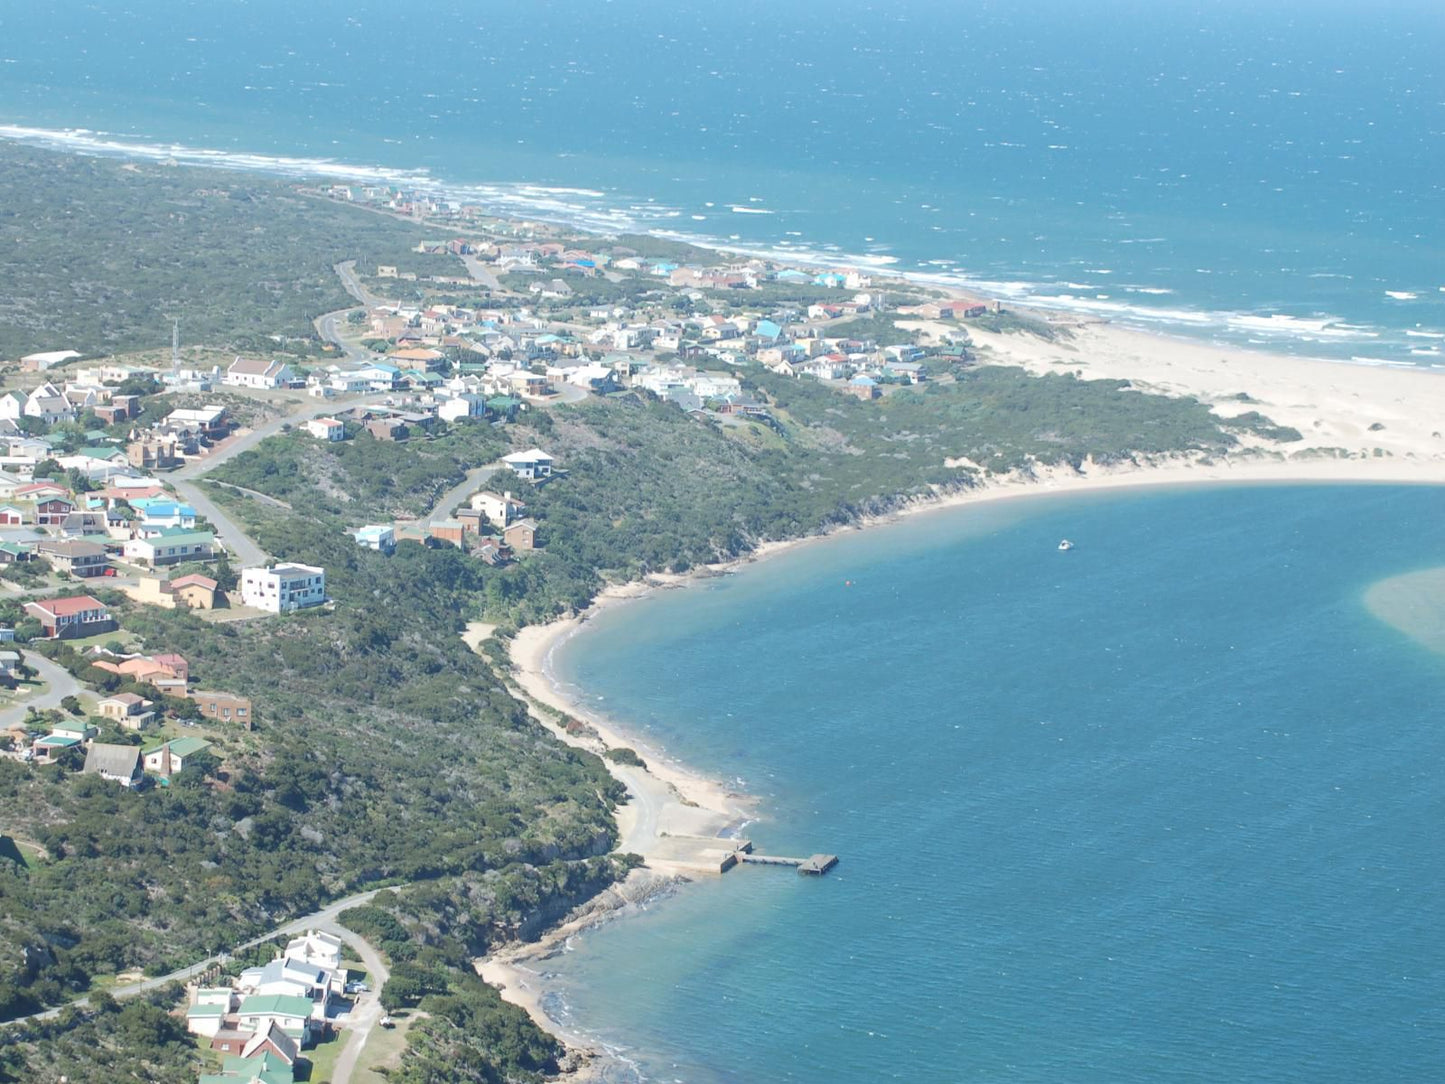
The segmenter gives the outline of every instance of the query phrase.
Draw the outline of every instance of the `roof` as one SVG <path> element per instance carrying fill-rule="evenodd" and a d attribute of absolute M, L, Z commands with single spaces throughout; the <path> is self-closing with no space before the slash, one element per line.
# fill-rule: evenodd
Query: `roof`
<path fill-rule="evenodd" d="M 172 501 L 147 501 L 143 506 L 144 511 L 147 518 L 167 516 L 196 516 L 196 510 L 190 505 Z"/>
<path fill-rule="evenodd" d="M 122 703 L 128 705 L 144 704 L 146 702 L 144 698 L 134 693 L 118 693 L 112 696 L 102 699 L 97 703 Z"/>
<path fill-rule="evenodd" d="M 42 541 L 37 544 L 37 549 L 43 553 L 72 558 L 90 556 L 104 556 L 104 547 L 97 543 L 80 540 L 68 540 L 66 541 Z"/>
<path fill-rule="evenodd" d="M 256 375 L 260 376 L 273 375 L 284 367 L 281 362 L 262 359 L 246 359 L 238 357 L 228 367 L 227 372 L 245 375 Z"/>
<path fill-rule="evenodd" d="M 171 545 L 214 544 L 216 538 L 210 532 L 198 531 L 182 531 L 173 533 L 166 533 L 151 539 L 138 539 L 137 542 L 148 543 L 154 546 Z"/>
<path fill-rule="evenodd" d="M 38 740 L 35 744 L 41 746 L 64 748 L 72 747 L 80 743 L 82 739 L 67 735 L 51 734 Z"/>
<path fill-rule="evenodd" d="M 538 448 L 534 448 L 527 451 L 512 453 L 502 458 L 503 462 L 510 463 L 535 462 L 541 460 L 551 461 L 555 458 Z"/>
<path fill-rule="evenodd" d="M 55 617 L 72 616 L 90 610 L 106 610 L 106 606 L 93 596 L 85 595 L 39 600 L 26 605 L 40 609 Z"/>
<path fill-rule="evenodd" d="M 198 1004 L 188 1007 L 186 1014 L 187 1018 L 207 1018 L 222 1017 L 227 1015 L 227 1007 L 219 1004 Z"/>
<path fill-rule="evenodd" d="M 218 586 L 218 581 L 197 573 L 193 573 L 170 580 L 170 586 L 174 588 L 196 586 L 211 590 L 215 590 Z"/>
<path fill-rule="evenodd" d="M 147 756 L 169 746 L 171 754 L 182 758 L 192 756 L 211 748 L 210 742 L 198 737 L 182 737 L 158 744 L 143 750 L 143 755 Z"/>
<path fill-rule="evenodd" d="M 88 773 L 96 772 L 108 775 L 127 777 L 135 775 L 139 768 L 141 752 L 139 746 L 129 746 L 100 743 L 93 743 L 88 750 L 83 770 Z"/>
<path fill-rule="evenodd" d="M 309 1018 L 313 1007 L 310 999 L 295 995 L 251 995 L 242 1000 L 238 1013 L 243 1016 L 267 1014 L 271 1015 Z"/>

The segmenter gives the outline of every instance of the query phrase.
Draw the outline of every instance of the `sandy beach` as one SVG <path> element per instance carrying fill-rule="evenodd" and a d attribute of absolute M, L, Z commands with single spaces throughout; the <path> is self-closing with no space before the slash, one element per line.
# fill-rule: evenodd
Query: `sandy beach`
<path fill-rule="evenodd" d="M 1259 353 L 1159 337 L 1101 324 L 1085 324 L 1053 343 L 1027 334 L 973 333 L 981 361 L 1022 366 L 1032 372 L 1075 372 L 1085 379 L 1126 379 L 1142 390 L 1197 397 L 1224 418 L 1255 409 L 1277 423 L 1298 428 L 1304 439 L 1285 445 L 1249 440 L 1227 456 L 1175 456 L 1129 464 L 1037 468 L 1029 474 L 990 478 L 972 489 L 944 493 L 841 530 L 863 529 L 917 515 L 978 503 L 1155 486 L 1306 483 L 1445 484 L 1445 375 L 1429 371 L 1357 366 Z M 516 947 L 478 962 L 479 973 L 571 1047 L 581 1060 L 605 1055 L 549 1018 L 543 1008 L 541 982 L 531 964 L 557 950 L 567 937 L 652 894 L 672 879 L 707 875 L 710 840 L 746 825 L 751 813 L 749 798 L 683 765 L 566 696 L 549 664 L 554 652 L 606 607 L 636 603 L 654 591 L 677 589 L 823 537 L 765 543 L 742 560 L 680 576 L 653 575 L 648 580 L 606 588 L 584 614 L 520 630 L 508 645 L 515 684 L 537 706 L 536 717 L 563 741 L 599 754 L 616 747 L 631 747 L 646 761 L 646 768 L 606 762 L 632 797 L 618 810 L 619 852 L 641 854 L 647 867 L 537 943 Z M 467 641 L 474 649 L 493 629 L 471 625 Z M 585 724 L 586 731 L 569 733 L 562 724 L 567 717 Z M 702 860 L 687 862 L 689 847 Z"/>

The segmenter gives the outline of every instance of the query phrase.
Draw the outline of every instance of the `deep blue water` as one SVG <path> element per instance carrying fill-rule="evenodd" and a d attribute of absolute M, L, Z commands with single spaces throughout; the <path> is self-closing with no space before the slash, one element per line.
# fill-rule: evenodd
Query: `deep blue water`
<path fill-rule="evenodd" d="M 1445 1064 L 1445 942 L 1438 927 L 1445 863 L 1438 832 L 1445 806 L 1445 662 L 1367 614 L 1360 594 L 1376 578 L 1441 563 L 1445 490 L 1430 488 L 1233 488 L 1055 499 L 961 509 L 809 546 L 738 574 L 607 611 L 559 653 L 559 671 L 591 704 L 692 765 L 744 783 L 763 799 L 764 819 L 747 830 L 766 853 L 839 852 L 844 863 L 823 880 L 747 867 L 585 936 L 549 967 L 573 1022 L 640 1059 L 649 1079 L 701 1081 L 1437 1081 Z"/>
<path fill-rule="evenodd" d="M 185 145 L 248 166 L 305 172 L 326 158 L 385 177 L 425 175 L 456 194 L 606 229 L 663 229 L 770 251 L 805 252 L 982 282 L 1003 295 L 1097 312 L 1146 325 L 1329 357 L 1445 364 L 1445 64 L 1445 7 L 1427 0 L 1374 4 L 1280 0 L 1270 3 L 1025 0 L 1021 2 L 740 0 L 708 5 L 655 0 L 542 0 L 538 2 L 291 0 L 62 1 L 0 7 L 0 124 L 45 131 L 84 128 L 130 145 Z"/>

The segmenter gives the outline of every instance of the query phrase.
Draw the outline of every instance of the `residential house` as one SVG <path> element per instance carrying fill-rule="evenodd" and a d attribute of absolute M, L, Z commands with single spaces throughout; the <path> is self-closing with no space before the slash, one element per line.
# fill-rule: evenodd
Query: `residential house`
<path fill-rule="evenodd" d="M 553 469 L 554 458 L 540 449 L 534 448 L 524 452 L 512 453 L 502 458 L 502 462 L 519 477 L 531 481 L 535 481 L 550 477 Z"/>
<path fill-rule="evenodd" d="M 385 525 L 367 525 L 353 533 L 353 537 L 359 545 L 374 550 L 385 553 L 390 553 L 395 549 L 396 543 L 395 531 L 393 527 Z"/>
<path fill-rule="evenodd" d="M 127 459 L 131 466 L 145 471 L 170 469 L 182 465 L 185 455 L 185 442 L 173 435 L 150 434 L 131 440 L 126 446 Z"/>
<path fill-rule="evenodd" d="M 83 770 L 86 774 L 97 774 L 110 781 L 116 782 L 125 787 L 136 786 L 143 778 L 140 747 L 92 742 L 88 749 Z"/>
<path fill-rule="evenodd" d="M 178 408 L 171 411 L 163 420 L 162 425 L 172 429 L 193 432 L 208 443 L 213 443 L 224 439 L 231 431 L 233 424 L 225 406 L 217 404 L 210 404 L 197 408 Z"/>
<path fill-rule="evenodd" d="M 535 547 L 535 536 L 538 525 L 535 520 L 529 518 L 520 520 L 505 529 L 503 536 L 504 541 L 508 547 L 518 551 L 532 551 Z"/>
<path fill-rule="evenodd" d="M 109 566 L 104 547 L 98 543 L 78 540 L 62 541 L 41 540 L 36 546 L 37 552 L 47 558 L 56 569 L 84 578 L 102 576 Z"/>
<path fill-rule="evenodd" d="M 320 1029 L 312 1014 L 313 1002 L 307 998 L 290 994 L 249 995 L 242 1000 L 237 1013 L 239 1027 L 257 1033 L 268 1030 L 274 1023 L 288 1036 L 304 1047 L 316 1037 Z"/>
<path fill-rule="evenodd" d="M 262 389 L 273 389 L 288 386 L 295 377 L 287 364 L 277 360 L 247 359 L 236 357 L 222 377 L 222 383 L 228 386 Z"/>
<path fill-rule="evenodd" d="M 83 740 L 70 735 L 54 733 L 39 738 L 32 742 L 30 750 L 33 761 L 40 764 L 54 763 L 63 754 L 73 749 L 82 748 L 84 744 Z"/>
<path fill-rule="evenodd" d="M 214 609 L 224 603 L 224 594 L 219 591 L 217 580 L 198 574 L 189 574 L 169 580 L 159 577 L 140 576 L 134 586 L 121 588 L 131 597 L 142 603 L 169 609 L 185 606 L 191 609 L 205 610 Z"/>
<path fill-rule="evenodd" d="M 474 394 L 462 393 L 449 398 L 438 406 L 438 416 L 442 421 L 453 422 L 458 420 L 485 417 L 486 405 L 484 398 Z"/>
<path fill-rule="evenodd" d="M 0 651 L 0 674 L 6 677 L 13 678 L 22 658 L 18 652 L 9 650 Z"/>
<path fill-rule="evenodd" d="M 23 510 L 12 505 L 2 505 L 0 509 L 0 527 L 17 527 L 24 526 L 26 522 L 26 515 Z"/>
<path fill-rule="evenodd" d="M 215 537 L 207 531 L 176 531 L 163 533 L 151 538 L 135 538 L 124 543 L 123 551 L 125 558 L 153 568 L 186 562 L 214 560 L 216 553 Z"/>
<path fill-rule="evenodd" d="M 134 693 L 119 693 L 98 701 L 97 707 L 100 717 L 115 721 L 127 729 L 142 730 L 154 717 L 154 712 L 147 710 L 152 706 L 152 702 Z"/>
<path fill-rule="evenodd" d="M 26 612 L 40 621 L 44 637 L 54 639 L 71 639 L 112 631 L 117 626 L 105 605 L 90 595 L 43 599 L 25 604 Z"/>
<path fill-rule="evenodd" d="M 74 502 L 64 497 L 51 497 L 36 501 L 36 525 L 41 526 L 59 526 L 75 509 Z"/>
<path fill-rule="evenodd" d="M 22 563 L 33 559 L 35 555 L 33 545 L 25 543 L 9 542 L 0 542 L 0 564 Z"/>
<path fill-rule="evenodd" d="M 334 418 L 318 418 L 308 420 L 304 425 L 311 436 L 319 440 L 330 442 L 344 440 L 346 435 L 345 424 Z"/>
<path fill-rule="evenodd" d="M 20 358 L 20 366 L 23 371 L 44 371 L 84 355 L 72 350 L 63 350 L 33 353 Z"/>
<path fill-rule="evenodd" d="M 241 724 L 248 730 L 254 729 L 254 718 L 250 699 L 223 692 L 203 691 L 194 691 L 186 694 L 188 699 L 195 703 L 206 717 L 224 722 L 235 722 Z"/>
<path fill-rule="evenodd" d="M 74 511 L 63 518 L 59 523 L 54 525 L 62 539 L 79 539 L 99 537 L 109 537 L 110 533 L 109 529 L 110 517 L 106 511 Z"/>
<path fill-rule="evenodd" d="M 66 719 L 51 725 L 51 734 L 73 738 L 78 741 L 85 742 L 92 740 L 98 733 L 98 729 L 88 721 L 83 719 Z"/>
<path fill-rule="evenodd" d="M 397 441 L 405 440 L 409 435 L 409 430 L 405 422 L 395 418 L 376 418 L 365 423 L 365 428 L 376 440 Z"/>
<path fill-rule="evenodd" d="M 142 751 L 144 770 L 169 778 L 183 771 L 187 763 L 193 764 L 209 754 L 211 743 L 203 739 L 195 737 L 184 737 L 170 740 Z"/>
<path fill-rule="evenodd" d="M 216 608 L 220 597 L 218 582 L 214 579 L 197 573 L 193 573 L 172 579 L 168 585 L 170 593 L 175 600 L 191 609 L 208 610 Z"/>
<path fill-rule="evenodd" d="M 282 955 L 287 958 L 297 960 L 341 973 L 344 953 L 343 942 L 339 936 L 318 930 L 307 930 L 304 935 L 289 941 Z"/>
<path fill-rule="evenodd" d="M 876 381 L 869 376 L 860 374 L 848 382 L 844 389 L 847 393 L 865 401 L 878 398 L 881 393 Z"/>
<path fill-rule="evenodd" d="M 190 505 L 169 500 L 138 499 L 131 502 L 133 506 L 141 510 L 142 516 L 140 527 L 141 531 L 156 532 L 168 529 L 194 530 L 197 519 L 196 510 Z"/>
<path fill-rule="evenodd" d="M 244 605 L 276 613 L 287 613 L 303 608 L 318 605 L 325 601 L 325 574 L 323 568 L 297 564 L 280 564 L 270 568 L 243 569 L 241 577 L 241 597 Z"/>
<path fill-rule="evenodd" d="M 500 495 L 490 491 L 482 491 L 472 496 L 470 503 L 472 509 L 482 512 L 490 523 L 500 529 L 504 529 L 521 516 L 526 506 L 523 502 L 513 497 L 511 492 L 507 491 Z"/>
<path fill-rule="evenodd" d="M 458 520 L 449 519 L 440 521 L 433 521 L 427 525 L 428 536 L 461 547 L 465 545 L 466 526 Z"/>
<path fill-rule="evenodd" d="M 225 1028 L 226 1020 L 230 1010 L 224 1005 L 212 1002 L 198 1003 L 190 1005 L 186 1013 L 186 1027 L 191 1033 L 213 1038 Z M 139 750 L 126 746 L 138 754 Z"/>
<path fill-rule="evenodd" d="M 52 384 L 47 382 L 34 389 L 27 398 L 23 410 L 23 416 L 37 418 L 49 425 L 72 421 L 76 418 L 75 409 L 65 397 L 63 393 Z"/>

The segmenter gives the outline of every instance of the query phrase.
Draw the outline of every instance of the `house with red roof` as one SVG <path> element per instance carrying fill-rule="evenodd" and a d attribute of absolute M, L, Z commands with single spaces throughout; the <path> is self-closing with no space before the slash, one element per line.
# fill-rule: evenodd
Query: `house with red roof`
<path fill-rule="evenodd" d="M 43 599 L 25 604 L 26 613 L 40 621 L 44 637 L 52 639 L 67 639 L 84 637 L 115 630 L 116 624 L 106 606 L 91 595 Z"/>

